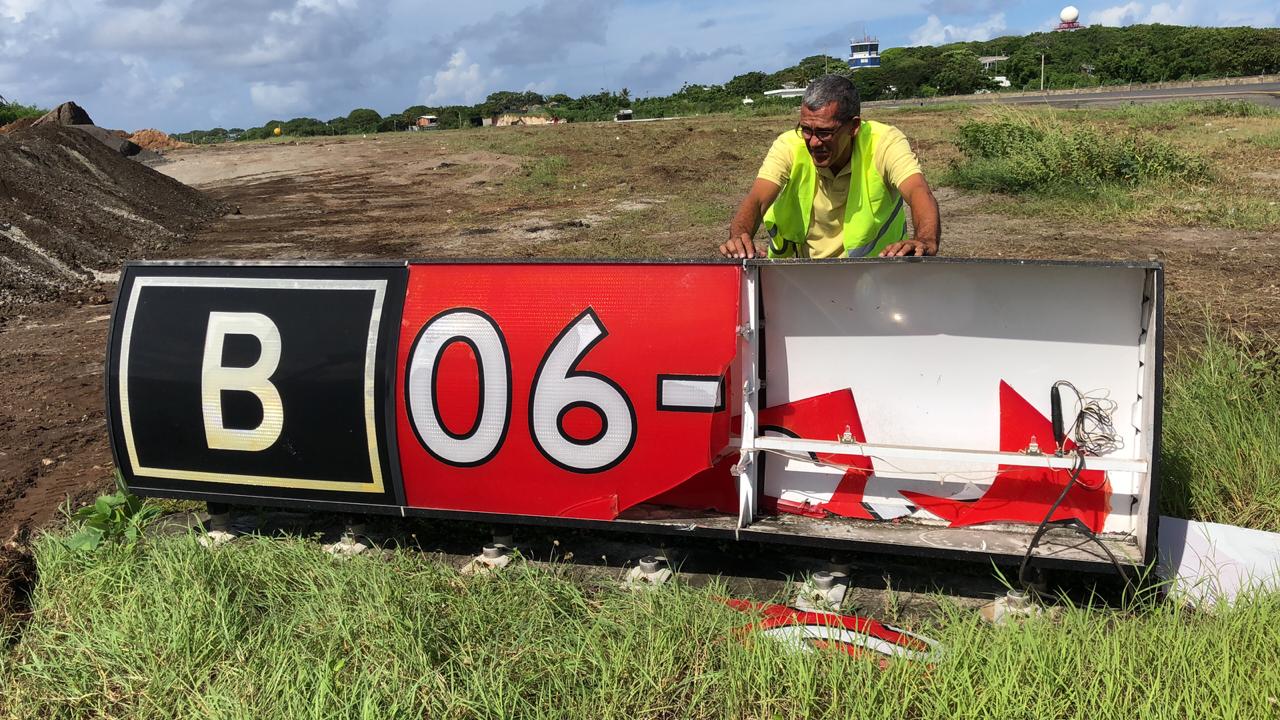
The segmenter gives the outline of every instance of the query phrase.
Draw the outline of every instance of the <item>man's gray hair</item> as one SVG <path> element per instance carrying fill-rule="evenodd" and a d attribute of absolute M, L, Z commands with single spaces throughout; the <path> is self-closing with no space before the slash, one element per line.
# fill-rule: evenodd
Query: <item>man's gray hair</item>
<path fill-rule="evenodd" d="M 837 103 L 837 119 L 844 122 L 860 115 L 860 98 L 856 87 L 848 77 L 832 74 L 820 77 L 809 84 L 803 96 L 803 106 L 817 112 L 833 102 Z"/>

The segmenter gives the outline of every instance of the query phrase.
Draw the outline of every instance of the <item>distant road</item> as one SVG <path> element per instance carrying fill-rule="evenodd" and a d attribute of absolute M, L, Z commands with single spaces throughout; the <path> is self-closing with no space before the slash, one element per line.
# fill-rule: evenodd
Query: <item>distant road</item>
<path fill-rule="evenodd" d="M 1100 106 L 1188 99 L 1240 99 L 1280 108 L 1280 82 L 1190 87 L 1179 87 L 1128 89 L 1119 88 L 1087 92 L 1003 95 L 998 93 L 968 96 L 891 102 L 882 101 L 874 104 L 886 108 L 918 106 L 943 102 L 955 102 L 975 104 L 1036 104 L 1060 107 Z"/>

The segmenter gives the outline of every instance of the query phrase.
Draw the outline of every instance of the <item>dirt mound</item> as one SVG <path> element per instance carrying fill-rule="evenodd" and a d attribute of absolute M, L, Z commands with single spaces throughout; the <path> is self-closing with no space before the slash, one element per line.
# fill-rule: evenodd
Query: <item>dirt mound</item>
<path fill-rule="evenodd" d="M 157 129 L 145 129 L 137 131 L 128 137 L 129 140 L 144 149 L 154 151 L 160 151 L 191 147 L 190 143 L 182 142 Z"/>
<path fill-rule="evenodd" d="M 32 126 L 38 118 L 32 117 L 23 117 L 15 120 L 7 124 L 0 127 L 0 134 L 6 134 Z"/>
<path fill-rule="evenodd" d="M 144 151 L 141 147 L 129 140 L 127 135 L 120 131 L 113 131 L 91 125 L 75 125 L 72 129 L 88 134 L 112 150 L 126 157 L 133 157 Z"/>
<path fill-rule="evenodd" d="M 18 127 L 19 120 L 4 128 L 0 128 L 0 132 L 12 133 L 25 127 L 52 126 L 71 126 L 90 135 L 114 151 L 125 157 L 135 157 L 143 153 L 143 148 L 130 140 L 130 135 L 124 131 L 107 129 L 96 126 L 86 111 L 74 102 L 65 102 L 53 110 L 33 121 L 29 121 L 24 125 Z M 159 155 L 151 154 L 134 158 L 141 160 L 155 160 Z"/>
<path fill-rule="evenodd" d="M 74 102 L 65 102 L 36 120 L 33 125 L 55 124 L 60 125 L 91 125 L 95 124 L 86 111 Z"/>
<path fill-rule="evenodd" d="M 98 139 L 78 128 L 46 123 L 0 137 L 0 318 L 11 315 L 17 303 L 51 299 L 68 292 L 92 291 L 100 284 L 113 282 L 122 260 L 141 256 L 185 240 L 202 220 L 221 214 L 221 207 L 198 191 L 114 152 Z"/>

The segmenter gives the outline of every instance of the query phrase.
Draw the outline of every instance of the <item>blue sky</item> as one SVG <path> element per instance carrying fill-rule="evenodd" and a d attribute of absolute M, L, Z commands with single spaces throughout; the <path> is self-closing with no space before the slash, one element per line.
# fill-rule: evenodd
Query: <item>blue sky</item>
<path fill-rule="evenodd" d="M 0 0 L 0 96 L 45 106 L 76 99 L 101 125 L 132 130 L 150 126 L 168 130 L 259 125 L 268 120 L 310 116 L 327 119 L 361 106 L 394 113 L 414 104 L 473 103 L 500 89 L 579 94 L 626 87 L 635 95 L 667 94 L 685 83 L 715 83 L 753 69 L 773 71 L 820 51 L 843 57 L 850 35 L 878 35 L 883 48 L 979 39 L 1050 29 L 1063 3 L 1026 0 L 908 0 L 898 3 L 794 4 L 745 0 L 692 3 L 661 0 L 472 0 L 456 3 L 407 0 Z M 1143 22 L 1270 27 L 1280 24 L 1280 4 L 1275 0 L 1085 0 L 1077 3 L 1084 23 L 1116 26 Z"/>

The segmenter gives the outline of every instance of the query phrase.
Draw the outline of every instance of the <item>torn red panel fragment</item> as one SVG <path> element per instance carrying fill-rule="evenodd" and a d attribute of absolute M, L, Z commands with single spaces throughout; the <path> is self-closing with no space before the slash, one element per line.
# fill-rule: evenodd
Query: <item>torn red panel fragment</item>
<path fill-rule="evenodd" d="M 739 635 L 748 635 L 755 632 L 801 649 L 837 649 L 857 658 L 866 654 L 880 656 L 882 668 L 888 659 L 902 659 L 931 662 L 938 659 L 939 649 L 935 641 L 871 619 L 858 616 L 830 613 L 801 611 L 787 606 L 774 604 L 761 604 L 739 599 L 725 599 L 726 605 L 742 612 L 759 613 L 762 617 L 759 621 L 739 629 Z"/>
<path fill-rule="evenodd" d="M 1017 522 L 1038 524 L 1071 480 L 1071 471 L 1021 466 L 1000 465 L 990 488 L 978 501 L 959 501 L 911 492 L 901 493 L 923 508 L 950 523 L 951 527 L 962 527 L 994 522 Z M 1051 421 L 1037 410 L 1008 384 L 1002 381 L 1000 387 L 1000 450 L 1005 453 L 1026 451 L 1033 438 L 1044 448 L 1051 448 L 1053 434 Z M 1110 508 L 1110 486 L 1103 471 L 1084 469 L 1050 520 L 1078 519 L 1095 532 L 1101 532 Z M 1068 453 L 1075 450 L 1075 443 L 1067 437 L 1063 450 Z"/>
<path fill-rule="evenodd" d="M 760 412 L 758 422 L 761 433 L 816 439 L 837 439 L 846 429 L 855 442 L 865 442 L 866 438 L 851 390 L 845 389 L 766 408 Z M 867 479 L 873 470 L 871 460 L 865 456 L 827 453 L 809 454 L 818 461 L 848 467 L 828 502 L 799 502 L 770 497 L 761 497 L 760 508 L 769 513 L 782 512 L 820 518 L 833 514 L 851 518 L 876 519 L 862 504 Z M 728 471 L 738 458 L 734 455 L 723 459 L 713 469 L 698 474 L 670 491 L 652 499 L 653 503 L 697 509 L 712 509 L 722 512 L 737 512 L 738 502 L 736 483 Z M 741 416 L 733 419 L 734 433 L 741 433 Z"/>

